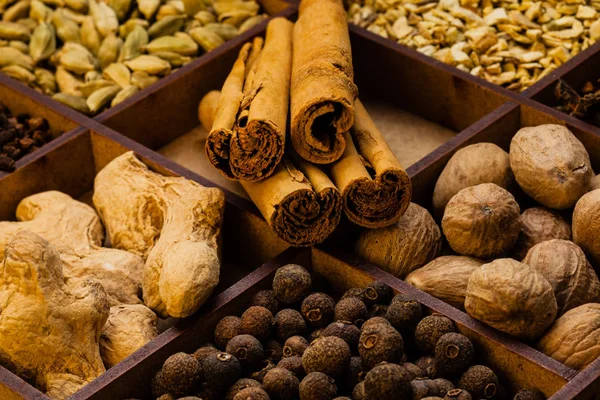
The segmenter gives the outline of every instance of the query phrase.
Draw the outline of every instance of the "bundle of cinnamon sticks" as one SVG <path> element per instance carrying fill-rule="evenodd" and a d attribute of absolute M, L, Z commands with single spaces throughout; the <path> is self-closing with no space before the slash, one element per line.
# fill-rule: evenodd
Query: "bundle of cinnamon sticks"
<path fill-rule="evenodd" d="M 350 221 L 364 227 L 377 228 L 390 225 L 399 220 L 409 204 L 412 190 L 410 180 L 358 98 L 358 91 L 354 82 L 350 42 L 345 13 L 341 0 L 301 0 L 298 21 L 294 24 L 282 18 L 275 18 L 268 23 L 265 39 L 257 38 L 243 46 L 235 63 L 220 92 L 209 92 L 200 104 L 199 118 L 209 133 L 205 147 L 210 162 L 228 178 L 239 181 L 277 235 L 294 246 L 310 246 L 324 241 L 335 229 L 343 212 Z M 286 146 L 286 138 L 293 144 Z"/>

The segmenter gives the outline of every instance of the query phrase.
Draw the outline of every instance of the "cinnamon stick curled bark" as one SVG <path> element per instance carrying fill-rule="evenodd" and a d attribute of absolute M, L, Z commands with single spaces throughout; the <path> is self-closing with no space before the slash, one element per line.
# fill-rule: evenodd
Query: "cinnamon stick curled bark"
<path fill-rule="evenodd" d="M 298 154 L 303 158 L 314 163 L 323 164 L 334 162 L 342 156 L 346 145 L 344 134 L 353 126 L 354 114 L 354 102 L 358 94 L 357 88 L 353 81 L 353 69 L 350 42 L 345 13 L 341 0 L 302 0 L 299 9 L 299 17 L 294 28 L 291 94 L 291 141 Z"/>
<path fill-rule="evenodd" d="M 255 39 L 253 43 L 248 43 L 243 46 L 230 74 L 224 83 L 214 122 L 206 142 L 206 152 L 210 162 L 228 178 L 234 180 L 258 181 L 272 174 L 284 155 L 292 56 L 292 37 L 293 23 L 283 18 L 275 18 L 268 23 L 264 45 L 261 38 Z"/>
<path fill-rule="evenodd" d="M 358 225 L 369 228 L 379 228 L 391 225 L 399 220 L 409 206 L 412 193 L 412 187 L 410 179 L 389 147 L 361 102 L 357 99 L 355 105 L 354 125 L 350 132 L 346 134 L 346 148 L 341 158 L 330 167 L 330 173 L 335 184 L 342 195 L 343 210 L 350 221 Z"/>

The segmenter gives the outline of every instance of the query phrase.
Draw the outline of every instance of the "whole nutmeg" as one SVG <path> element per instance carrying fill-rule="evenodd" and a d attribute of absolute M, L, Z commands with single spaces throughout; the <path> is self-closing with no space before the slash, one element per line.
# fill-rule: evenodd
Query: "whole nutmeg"
<path fill-rule="evenodd" d="M 350 364 L 351 356 L 351 351 L 349 346 L 343 339 L 332 336 L 326 336 L 318 339 L 311 343 L 309 347 L 304 352 L 302 359 L 302 363 L 305 371 L 308 375 L 312 372 L 321 372 L 332 377 L 340 377 L 346 372 Z"/>
<path fill-rule="evenodd" d="M 442 237 L 439 228 L 428 211 L 424 208 L 411 202 L 405 213 L 398 222 L 388 227 L 379 229 L 363 230 L 355 246 L 355 253 L 369 262 L 374 264 L 397 277 L 403 278 L 409 273 L 437 257 L 441 253 Z"/>
<path fill-rule="evenodd" d="M 484 183 L 493 183 L 508 190 L 514 181 L 514 177 L 510 167 L 509 154 L 493 143 L 479 143 L 464 147 L 456 152 L 449 160 L 436 183 L 433 194 L 433 208 L 436 215 L 441 217 L 449 200 L 462 189 Z"/>
<path fill-rule="evenodd" d="M 506 253 L 512 249 L 517 240 L 520 228 L 519 223 L 520 209 L 512 194 L 497 185 L 490 183 L 467 188 L 460 191 L 447 204 L 442 221 L 442 229 L 452 249 L 462 255 L 484 258 L 495 257 Z"/>
<path fill-rule="evenodd" d="M 589 190 L 592 191 L 598 189 L 600 189 L 600 175 L 595 175 L 591 180 L 590 186 Z"/>
<path fill-rule="evenodd" d="M 545 335 L 540 340 L 538 346 L 541 351 L 547 355 L 561 362 L 571 368 L 578 370 L 582 370 L 593 361 L 600 356 L 600 304 L 596 303 L 590 303 L 575 308 L 568 311 L 563 315 L 557 319 Z"/>
<path fill-rule="evenodd" d="M 544 206 L 554 209 L 564 209 L 573 207 L 580 197 L 588 191 L 593 174 L 588 153 L 582 143 L 564 126 L 548 124 L 534 127 L 528 127 L 520 129 L 510 142 L 510 164 L 517 182 L 525 193 Z"/>
<path fill-rule="evenodd" d="M 571 226 L 561 215 L 554 211 L 541 207 L 534 207 L 526 210 L 522 213 L 519 219 L 520 227 L 520 233 L 515 247 L 513 251 L 514 258 L 518 260 L 523 260 L 532 247 L 542 242 L 553 239 L 571 240 Z"/>
<path fill-rule="evenodd" d="M 472 272 L 482 265 L 482 262 L 477 259 L 465 256 L 443 256 L 435 259 L 424 266 L 414 271 L 407 276 L 405 280 L 406 282 L 451 305 L 460 309 L 464 309 L 464 302 L 468 280 Z"/>
<path fill-rule="evenodd" d="M 600 282 L 595 272 L 580 247 L 570 241 L 554 239 L 539 243 L 530 249 L 523 262 L 542 274 L 552 286 L 558 307 L 557 315 L 562 315 L 567 311 L 580 305 L 588 303 L 600 302 Z"/>
<path fill-rule="evenodd" d="M 580 246 L 596 265 L 600 265 L 600 189 L 589 192 L 581 197 L 574 208 L 572 224 L 573 234 L 573 241 Z"/>
<path fill-rule="evenodd" d="M 541 336 L 554 320 L 557 312 L 557 304 L 552 287 L 543 275 L 527 265 L 512 259 L 504 258 L 483 265 L 473 272 L 468 283 L 465 304 L 465 309 L 469 315 L 499 330 L 514 336 L 525 339 L 535 339 Z"/>

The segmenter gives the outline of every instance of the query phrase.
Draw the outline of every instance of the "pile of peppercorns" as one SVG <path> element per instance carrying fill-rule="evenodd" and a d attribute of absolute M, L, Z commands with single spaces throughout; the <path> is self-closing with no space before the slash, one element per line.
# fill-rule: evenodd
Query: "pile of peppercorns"
<path fill-rule="evenodd" d="M 178 353 L 168 358 L 152 381 L 153 396 L 161 400 L 182 399 L 271 400 L 330 400 L 337 399 L 374 400 L 419 399 L 506 399 L 507 395 L 494 372 L 486 366 L 473 364 L 475 353 L 474 346 L 467 337 L 457 332 L 450 318 L 437 314 L 423 317 L 422 306 L 411 297 L 401 294 L 394 296 L 392 289 L 384 283 L 376 281 L 363 289 L 355 288 L 348 290 L 337 303 L 331 296 L 323 293 L 311 293 L 312 281 L 310 273 L 300 265 L 290 264 L 277 270 L 273 282 L 273 290 L 260 291 L 253 298 L 250 306 L 240 317 L 227 316 L 218 323 L 214 332 L 214 344 L 205 344 L 193 354 Z M 520 400 L 545 399 L 539 391 L 522 390 L 513 398 Z"/>

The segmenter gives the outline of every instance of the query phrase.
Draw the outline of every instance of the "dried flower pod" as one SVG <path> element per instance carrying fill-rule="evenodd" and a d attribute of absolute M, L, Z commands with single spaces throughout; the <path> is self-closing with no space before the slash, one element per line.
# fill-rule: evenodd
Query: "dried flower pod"
<path fill-rule="evenodd" d="M 376 366 L 367 373 L 364 382 L 364 391 L 367 399 L 390 400 L 394 400 L 400 398 L 409 398 L 411 391 L 410 383 L 408 379 L 408 373 L 400 365 L 389 363 L 384 363 Z"/>
<path fill-rule="evenodd" d="M 519 223 L 520 209 L 512 194 L 495 184 L 487 183 L 464 189 L 458 192 L 447 204 L 442 221 L 442 227 L 444 234 L 453 250 L 462 255 L 484 258 L 494 257 L 508 252 L 515 245 L 520 229 Z"/>
<path fill-rule="evenodd" d="M 568 311 L 563 315 L 559 317 L 541 339 L 538 345 L 539 349 L 547 355 L 561 362 L 571 368 L 578 370 L 582 370 L 593 361 L 600 356 L 600 304 L 596 303 L 590 303 L 575 308 Z"/>
<path fill-rule="evenodd" d="M 573 207 L 580 197 L 588 191 L 593 173 L 588 153 L 582 143 L 564 126 L 548 124 L 534 127 L 528 127 L 520 129 L 510 142 L 510 163 L 517 182 L 528 195 L 541 204 L 552 209 L 564 209 Z"/>
<path fill-rule="evenodd" d="M 516 260 L 523 260 L 532 247 L 542 242 L 553 239 L 571 240 L 571 225 L 561 216 L 557 212 L 540 207 L 534 207 L 526 210 L 522 213 L 519 219 L 520 227 L 520 233 L 515 247 L 513 251 Z"/>
<path fill-rule="evenodd" d="M 376 265 L 397 277 L 403 278 L 415 269 L 425 264 L 438 256 L 441 250 L 442 238 L 439 228 L 427 210 L 419 205 L 411 203 L 404 214 L 398 222 L 386 228 L 367 230 L 363 231 L 355 245 L 355 253 L 366 260 Z"/>
<path fill-rule="evenodd" d="M 302 361 L 305 372 L 309 374 L 312 372 L 322 372 L 330 376 L 335 377 L 343 376 L 349 367 L 351 356 L 351 352 L 347 343 L 343 340 L 337 337 L 331 336 L 327 336 L 318 339 L 311 343 L 302 356 Z"/>
<path fill-rule="evenodd" d="M 525 264 L 505 257 L 483 265 L 473 272 L 468 283 L 465 304 L 465 309 L 469 315 L 499 330 L 514 336 L 526 339 L 534 339 L 539 337 L 554 321 L 557 311 L 557 305 L 552 286 L 541 274 Z"/>
<path fill-rule="evenodd" d="M 537 244 L 529 250 L 523 262 L 542 274 L 552 286 L 558 307 L 557 315 L 562 315 L 567 311 L 580 305 L 588 303 L 600 302 L 600 281 L 581 248 L 571 241 L 555 239 Z"/>
<path fill-rule="evenodd" d="M 598 221 L 600 221 L 600 190 L 595 190 L 586 194 L 580 198 L 575 207 L 573 214 L 572 226 L 573 232 L 573 241 L 582 248 L 584 252 L 588 255 L 595 264 L 600 264 L 600 238 Z"/>
<path fill-rule="evenodd" d="M 305 269 L 299 265 L 293 264 L 289 264 L 278 269 L 275 274 L 273 281 L 273 290 L 278 300 L 286 304 L 292 304 L 300 302 L 309 292 L 312 284 L 310 273 Z"/>

